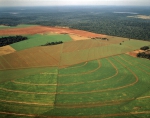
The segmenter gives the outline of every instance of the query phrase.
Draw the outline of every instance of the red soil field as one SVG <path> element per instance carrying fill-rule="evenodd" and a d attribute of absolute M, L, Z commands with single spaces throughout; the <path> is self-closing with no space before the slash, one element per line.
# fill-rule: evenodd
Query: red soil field
<path fill-rule="evenodd" d="M 0 30 L 0 35 L 17 35 L 32 34 L 43 33 L 50 32 L 54 32 L 62 34 L 75 34 L 80 36 L 92 38 L 99 37 L 105 37 L 105 35 L 99 34 L 94 33 L 81 30 L 72 29 L 68 28 L 56 27 L 40 26 L 30 26 L 32 27 L 20 28 L 4 29 Z"/>

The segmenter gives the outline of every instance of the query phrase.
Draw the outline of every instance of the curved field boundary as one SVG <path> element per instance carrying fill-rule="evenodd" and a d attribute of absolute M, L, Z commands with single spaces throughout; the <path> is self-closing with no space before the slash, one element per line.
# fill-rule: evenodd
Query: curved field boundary
<path fill-rule="evenodd" d="M 39 103 L 31 102 L 27 102 L 15 101 L 1 100 L 0 98 L 0 102 L 11 103 L 19 104 L 32 105 L 45 106 L 54 106 L 54 104 L 47 104 Z"/>
<path fill-rule="evenodd" d="M 144 96 L 136 98 L 137 100 L 141 99 L 150 98 L 150 96 Z"/>
<path fill-rule="evenodd" d="M 10 115 L 17 116 L 34 117 L 35 118 L 35 117 L 46 118 L 90 118 L 90 117 L 94 118 L 98 118 L 103 117 L 101 118 L 105 117 L 120 116 L 127 116 L 131 115 L 146 114 L 150 114 L 150 111 L 143 111 L 141 112 L 127 112 L 123 113 L 109 114 L 100 115 L 86 116 L 45 116 L 41 115 L 29 114 L 24 114 L 9 112 L 0 112 L 0 114 Z"/>
<path fill-rule="evenodd" d="M 91 91 L 83 92 L 64 92 L 50 93 L 43 93 L 31 92 L 21 91 L 13 90 L 2 88 L 0 88 L 0 90 L 12 92 L 22 93 L 27 94 L 87 94 L 101 92 L 110 91 L 122 89 L 127 87 L 132 86 L 138 82 L 138 78 L 136 74 L 130 69 L 124 65 L 120 62 L 118 60 L 118 62 L 126 68 L 132 73 L 135 78 L 135 81 L 133 83 L 123 86 L 115 88 L 112 88 L 100 90 Z M 117 61 L 116 58 L 115 60 Z"/>
<path fill-rule="evenodd" d="M 133 66 L 136 66 L 136 68 L 137 68 L 146 73 L 150 75 L 150 73 L 148 73 L 148 72 L 144 70 L 135 65 L 134 65 L 128 61 L 123 58 L 119 56 L 118 57 L 123 60 L 129 64 Z"/>
<path fill-rule="evenodd" d="M 87 65 L 88 62 L 86 62 L 82 65 L 69 67 L 65 67 L 68 68 L 77 68 L 82 67 L 86 65 Z M 64 69 L 65 69 L 65 68 L 64 67 Z"/>
<path fill-rule="evenodd" d="M 10 82 L 17 84 L 26 85 L 39 86 L 56 86 L 58 84 L 37 84 L 27 83 L 17 82 L 13 80 L 13 81 Z"/>
<path fill-rule="evenodd" d="M 105 106 L 112 105 L 110 106 L 123 103 L 133 101 L 135 100 L 148 99 L 150 98 L 150 96 L 142 96 L 144 97 L 132 98 L 125 99 L 115 100 L 100 102 L 95 102 L 89 103 L 91 102 L 76 104 L 56 104 L 55 106 L 59 108 L 88 108 L 92 107 Z"/>
<path fill-rule="evenodd" d="M 67 85 L 67 86 L 77 84 L 82 84 L 89 83 L 100 82 L 101 81 L 110 79 L 118 75 L 118 70 L 114 64 L 109 60 L 107 59 L 112 65 L 115 69 L 116 71 L 117 72 L 113 75 L 109 77 L 101 79 L 102 80 L 96 80 L 84 82 L 76 83 L 62 84 L 58 84 L 58 86 L 62 86 Z"/>
<path fill-rule="evenodd" d="M 92 107 L 107 106 L 119 104 L 126 102 L 127 102 L 135 100 L 145 99 L 150 98 L 150 96 L 142 96 L 144 97 L 133 98 L 127 99 L 117 100 L 113 100 L 109 101 L 101 102 L 90 103 L 90 102 L 82 104 L 56 104 L 55 107 L 60 108 L 88 108 Z M 30 105 L 45 106 L 54 106 L 54 104 L 46 103 L 42 103 L 28 102 L 15 101 L 5 100 L 0 99 L 0 102 L 9 103 L 21 104 Z"/>
<path fill-rule="evenodd" d="M 107 89 L 94 91 L 84 92 L 66 92 L 60 93 L 62 92 L 57 92 L 57 94 L 85 94 L 94 93 L 101 92 L 110 91 L 122 89 L 127 87 L 132 86 L 138 82 L 138 78 L 136 74 L 130 69 L 120 62 L 118 61 L 121 65 L 122 65 L 128 70 L 132 73 L 135 78 L 135 81 L 133 83 L 123 86 L 115 88 L 111 88 Z M 117 61 L 116 58 L 115 60 Z"/>
<path fill-rule="evenodd" d="M 17 71 L 16 70 L 14 71 L 12 70 L 9 72 L 13 71 L 13 74 L 10 73 L 8 72 L 9 73 L 5 72 L 7 73 L 4 72 L 4 74 L 8 75 L 9 76 L 5 76 L 1 77 L 0 82 L 0 83 L 3 82 L 14 80 L 17 78 L 18 79 L 23 77 L 32 75 L 40 73 L 45 71 L 46 70 L 44 69 L 48 67 L 44 67 L 45 68 L 42 67 L 38 68 L 30 68 L 30 71 L 29 71 L 25 69 L 26 70 L 23 69 L 19 71 L 21 73 L 17 74 L 19 73 L 16 74 Z M 10 74 L 12 75 L 10 76 L 9 77 Z"/>
<path fill-rule="evenodd" d="M 92 103 L 78 104 L 56 104 L 55 107 L 58 108 L 90 108 L 93 107 L 91 108 L 95 107 L 108 106 L 112 106 L 118 104 L 125 103 L 136 99 L 132 98 L 130 99 L 118 100 L 114 101 L 100 102 Z M 45 106 L 54 106 L 54 104 L 53 104 L 46 103 L 48 104 L 43 103 L 45 104 L 41 103 L 27 102 L 14 101 L 0 100 L 0 102 L 8 103 L 12 104 L 10 103 L 21 104 L 30 105 Z"/>
<path fill-rule="evenodd" d="M 107 59 L 109 62 L 110 64 L 111 62 L 111 65 L 115 68 L 116 72 L 115 74 L 111 76 L 100 80 L 96 80 L 84 82 L 73 83 L 65 84 L 38 84 L 26 83 L 13 81 L 11 82 L 18 84 L 22 84 L 25 85 L 23 84 L 27 85 L 31 85 L 35 86 L 33 85 L 42 86 L 46 86 L 50 85 L 55 86 L 53 85 L 62 86 L 67 86 L 76 85 L 88 83 L 100 82 L 101 81 L 110 79 L 118 75 L 118 70 L 116 66 L 109 60 Z"/>
<path fill-rule="evenodd" d="M 60 74 L 57 76 L 75 76 L 87 74 L 92 73 L 98 70 L 101 66 L 101 64 L 99 60 L 97 60 L 98 62 L 98 67 L 96 69 L 85 72 L 81 73 L 71 74 Z"/>
<path fill-rule="evenodd" d="M 16 90 L 12 90 L 4 88 L 0 88 L 0 90 L 7 91 L 8 92 L 12 92 L 26 94 L 35 94 L 48 95 L 46 94 L 52 95 L 56 94 L 56 92 L 54 93 L 55 92 L 51 93 L 45 92 L 46 93 L 42 92 L 29 92 Z"/>

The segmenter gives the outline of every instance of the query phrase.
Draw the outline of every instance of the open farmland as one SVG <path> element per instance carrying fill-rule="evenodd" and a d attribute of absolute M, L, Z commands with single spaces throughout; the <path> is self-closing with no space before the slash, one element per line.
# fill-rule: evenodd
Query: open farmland
<path fill-rule="evenodd" d="M 43 35 L 37 34 L 35 35 L 27 35 L 28 39 L 29 40 L 26 40 L 16 43 L 9 45 L 12 47 L 16 50 L 17 50 L 17 51 L 26 49 L 31 48 L 37 46 L 43 45 L 47 43 L 47 42 L 51 42 L 62 41 L 64 42 L 73 40 L 69 37 L 69 35 L 60 34 L 54 35 Z"/>
<path fill-rule="evenodd" d="M 40 27 L 40 33 L 38 30 L 38 34 L 31 35 L 27 35 L 24 28 L 21 27 L 20 34 L 24 33 L 30 39 L 9 45 L 14 48 L 16 51 L 9 54 L 0 55 L 0 115 L 1 118 L 39 118 L 57 117 L 60 118 L 66 117 L 85 118 L 94 117 L 98 118 L 103 117 L 111 117 L 115 118 L 130 117 L 128 118 L 142 117 L 146 118 L 150 117 L 150 105 L 148 104 L 150 101 L 150 89 L 149 87 L 150 83 L 149 79 L 150 73 L 150 62 L 148 59 L 136 58 L 125 54 L 146 45 L 150 46 L 150 42 L 119 37 L 94 34 L 94 33 L 65 28 L 55 27 L 53 30 L 54 33 L 58 32 L 58 34 L 47 34 L 52 31 L 52 28 L 47 26 L 45 30 L 42 26 L 33 26 L 36 27 Z M 92 34 L 85 40 L 72 40 L 69 34 L 75 32 L 83 37 L 88 37 L 88 34 Z M 56 41 L 63 41 L 64 43 L 58 45 L 48 46 L 39 46 L 48 42 L 54 42 Z M 10 34 L 13 34 L 16 28 L 10 29 Z M 105 37 L 109 40 L 105 40 L 97 36 Z M 31 33 L 31 34 L 36 32 L 36 30 Z M 27 28 L 32 28 L 32 26 Z M 27 33 L 29 33 L 27 29 Z"/>
<path fill-rule="evenodd" d="M 0 47 L 0 55 L 4 55 L 15 52 L 15 49 L 8 45 L 6 46 Z"/>
<path fill-rule="evenodd" d="M 12 116 L 18 117 L 22 116 L 27 117 L 44 117 L 48 116 L 55 117 L 71 117 L 69 116 L 78 117 L 124 117 L 122 116 L 131 117 L 141 117 L 139 116 L 150 117 L 150 106 L 145 103 L 149 103 L 150 92 L 149 89 L 149 72 L 150 74 L 149 67 L 150 63 L 149 60 L 145 60 L 132 57 L 122 54 L 123 55 L 114 56 L 97 60 L 91 61 L 62 69 L 54 68 L 46 68 L 36 73 L 31 73 L 28 75 L 20 76 L 20 78 L 14 79 L 10 81 L 4 82 L 0 84 L 0 89 L 1 93 L 0 98 L 0 116 L 3 117 L 14 117 Z"/>
<path fill-rule="evenodd" d="M 18 51 L 7 55 L 0 56 L 0 70 L 3 70 L 4 69 L 19 69 L 19 68 L 44 67 L 44 66 L 59 66 L 61 68 L 84 62 L 86 62 L 91 60 L 96 60 L 96 59 L 104 58 L 109 56 L 118 55 L 118 54 L 123 54 L 123 53 L 129 52 L 135 50 L 135 49 L 139 49 L 142 46 L 150 44 L 149 42 L 146 41 L 134 40 L 126 40 L 124 42 L 121 42 L 122 44 L 118 44 L 119 41 L 117 41 L 115 43 L 112 43 L 108 41 L 99 40 L 98 38 L 97 40 L 92 40 L 70 41 L 62 44 L 54 45 L 54 46 L 37 46 L 37 45 L 41 44 L 41 41 L 44 43 L 45 42 L 40 39 L 41 41 L 37 42 L 33 40 L 34 38 L 29 40 L 29 41 L 31 45 L 25 44 L 25 41 L 23 41 L 15 44 L 11 44 L 14 45 L 14 48 L 15 48 L 22 51 Z M 26 49 L 29 46 L 29 47 L 36 45 L 37 47 Z M 65 37 L 64 40 L 66 39 L 67 40 L 68 39 L 68 35 L 67 38 L 66 38 L 66 35 L 62 35 L 62 37 Z M 33 40 L 33 41 L 30 42 L 30 40 Z M 122 41 L 124 38 L 122 38 Z M 22 45 L 22 47 L 20 45 Z M 25 49 L 24 51 L 23 49 Z M 119 40 L 120 38 L 118 39 Z M 35 39 L 36 40 L 36 38 Z M 19 44 L 20 43 L 20 45 Z"/>

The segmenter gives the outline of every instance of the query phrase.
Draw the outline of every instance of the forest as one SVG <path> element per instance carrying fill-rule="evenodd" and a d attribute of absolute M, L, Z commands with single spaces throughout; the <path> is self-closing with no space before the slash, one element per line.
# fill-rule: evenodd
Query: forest
<path fill-rule="evenodd" d="M 137 57 L 150 59 L 150 53 L 149 46 L 144 46 L 139 49 L 146 51 L 145 52 L 141 52 L 137 54 Z"/>
<path fill-rule="evenodd" d="M 28 38 L 23 36 L 17 35 L 18 36 L 13 36 L 1 37 L 0 40 L 0 47 L 11 44 L 25 40 L 29 39 Z"/>
<path fill-rule="evenodd" d="M 150 8 L 148 7 L 135 7 L 129 6 L 131 7 L 123 6 L 118 7 L 114 6 L 64 6 L 60 6 L 58 7 L 26 7 L 0 8 L 0 24 L 11 26 L 15 26 L 19 24 L 31 24 L 49 26 L 58 26 L 67 27 L 84 30 L 97 33 L 110 35 L 115 36 L 124 37 L 128 38 L 146 40 L 150 40 L 150 20 L 127 17 L 129 16 L 133 16 L 138 14 L 143 15 L 150 15 Z M 117 13 L 119 12 L 125 12 L 123 13 Z"/>

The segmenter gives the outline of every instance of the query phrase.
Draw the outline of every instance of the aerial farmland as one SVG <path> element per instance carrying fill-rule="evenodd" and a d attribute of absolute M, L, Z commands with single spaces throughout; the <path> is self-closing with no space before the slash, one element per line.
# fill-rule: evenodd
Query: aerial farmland
<path fill-rule="evenodd" d="M 23 9 L 17 12 L 11 12 L 10 16 L 5 19 L 5 12 L 0 8 L 1 17 L 6 20 L 4 21 L 0 19 L 0 118 L 106 118 L 150 118 L 150 58 L 149 23 L 149 19 L 139 19 L 135 16 L 128 16 L 136 14 L 133 12 L 113 12 L 105 9 L 106 13 L 100 8 L 101 12 L 95 11 L 99 7 L 91 8 L 78 8 L 84 11 L 80 13 L 74 6 L 72 9 L 64 7 L 60 8 L 61 13 L 57 8 L 51 8 L 46 13 L 44 8 L 39 8 L 36 12 L 36 8 L 27 13 L 32 8 L 28 7 L 27 11 Z M 115 22 L 120 22 L 116 29 Z M 136 10 L 142 14 L 144 12 L 136 9 Z M 14 19 L 12 21 L 8 20 L 9 17 Z M 54 17 L 49 18 L 49 14 Z M 76 17 L 71 14 L 75 13 Z M 115 21 L 116 16 L 119 18 Z M 65 19 L 70 19 L 67 21 L 63 20 Z M 37 18 L 35 21 L 33 17 Z M 140 29 L 141 26 L 144 30 Z M 92 10 L 94 12 L 88 12 Z M 102 19 L 96 19 L 97 17 Z M 58 10 L 55 14 L 56 9 Z"/>

